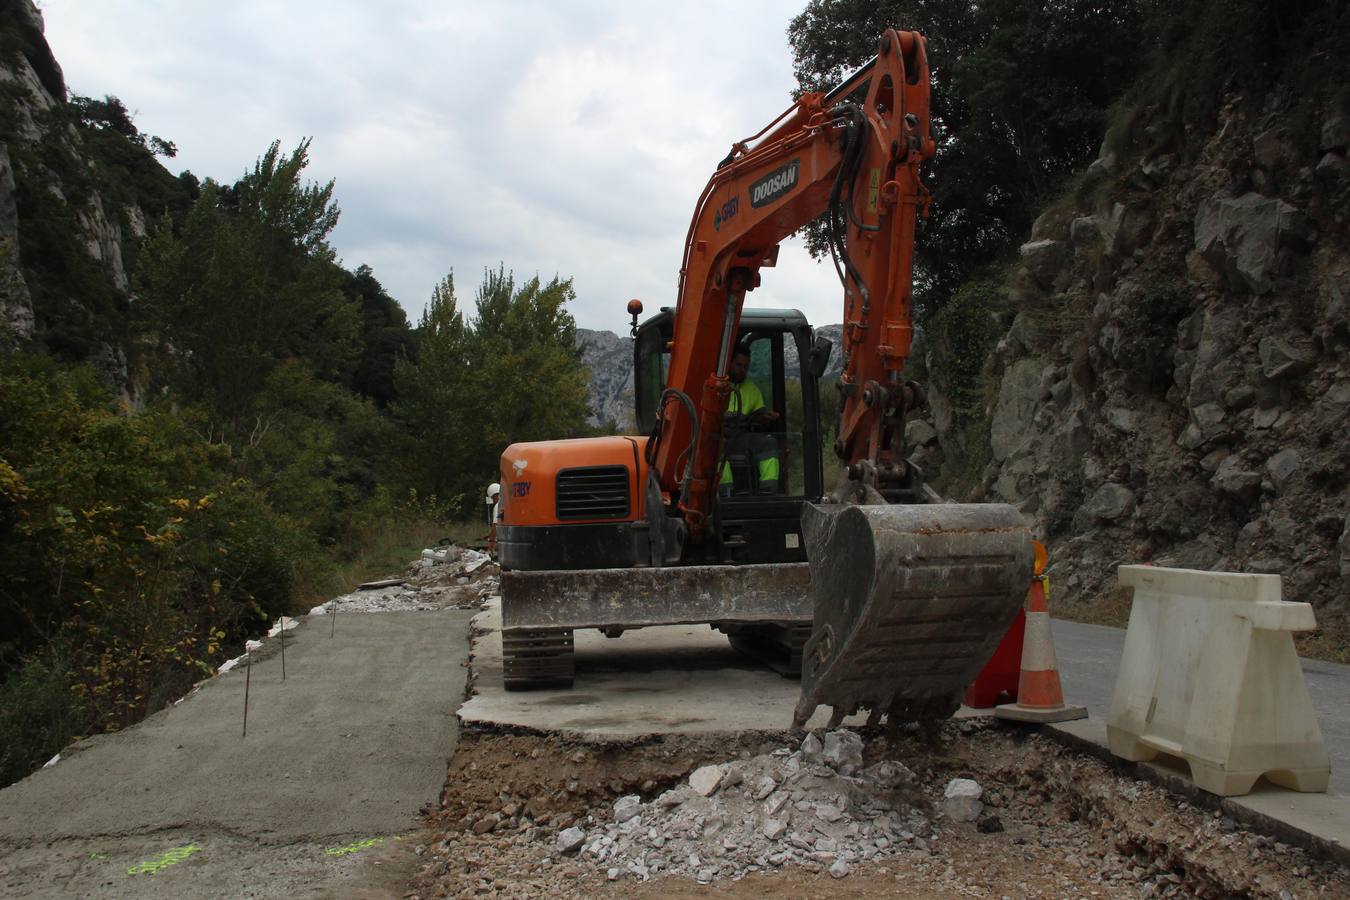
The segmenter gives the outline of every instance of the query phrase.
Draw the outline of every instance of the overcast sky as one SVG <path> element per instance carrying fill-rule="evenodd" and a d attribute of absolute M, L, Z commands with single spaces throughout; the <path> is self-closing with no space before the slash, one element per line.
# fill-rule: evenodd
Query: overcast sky
<path fill-rule="evenodd" d="M 754 133 L 789 104 L 793 81 L 785 27 L 806 0 L 744 0 L 740 2 L 413 2 L 276 2 L 185 0 L 42 0 L 47 36 L 73 93 L 118 96 L 133 113 L 140 130 L 175 142 L 179 155 L 167 167 L 232 183 L 278 138 L 286 151 L 312 136 L 310 178 L 335 181 L 342 220 L 330 239 L 347 268 L 367 263 L 415 323 L 437 281 L 453 268 L 461 302 L 470 302 L 485 268 L 503 264 L 520 278 L 572 276 L 578 298 L 572 310 L 581 326 L 622 331 L 626 300 L 638 296 L 650 310 L 673 304 L 684 239 L 697 196 L 732 142 Z M 753 305 L 798 307 L 817 325 L 841 321 L 841 292 L 830 264 L 816 264 L 794 240 L 748 301 Z"/>

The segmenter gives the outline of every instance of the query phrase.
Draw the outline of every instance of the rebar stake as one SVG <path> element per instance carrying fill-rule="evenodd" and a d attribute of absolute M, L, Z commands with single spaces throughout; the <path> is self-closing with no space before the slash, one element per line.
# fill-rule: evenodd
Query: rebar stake
<path fill-rule="evenodd" d="M 335 632 L 336 608 L 336 602 L 337 598 L 336 597 L 330 600 L 332 621 L 330 627 L 330 639 L 334 636 Z"/>
<path fill-rule="evenodd" d="M 284 614 L 280 619 L 281 629 L 279 634 L 281 642 L 282 681 L 286 681 L 285 643 L 286 636 L 285 629 L 285 618 Z"/>
<path fill-rule="evenodd" d="M 247 731 L 247 718 L 249 697 L 251 678 L 251 652 L 246 645 L 246 686 L 244 706 L 243 727 L 243 732 L 242 737 L 246 739 Z"/>

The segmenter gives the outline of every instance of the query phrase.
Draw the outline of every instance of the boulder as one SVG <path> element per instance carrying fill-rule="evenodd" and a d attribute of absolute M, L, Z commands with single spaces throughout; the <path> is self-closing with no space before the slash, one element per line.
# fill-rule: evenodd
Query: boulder
<path fill-rule="evenodd" d="M 822 741 L 822 757 L 823 762 L 843 775 L 851 775 L 862 767 L 862 755 L 863 741 L 859 735 L 851 731 L 838 730 L 827 733 Z"/>
<path fill-rule="evenodd" d="M 1246 503 L 1252 502 L 1259 495 L 1262 478 L 1261 474 L 1246 468 L 1240 456 L 1234 455 L 1225 459 L 1211 479 L 1211 485 L 1218 491 Z"/>
<path fill-rule="evenodd" d="M 981 787 L 975 780 L 958 778 L 950 781 L 946 787 L 942 806 L 944 814 L 952 820 L 962 822 L 973 822 L 978 818 L 984 807 L 981 799 L 983 792 Z"/>
<path fill-rule="evenodd" d="M 689 776 L 689 786 L 698 794 L 704 797 L 711 796 L 721 784 L 724 772 L 720 766 L 714 765 L 707 765 L 697 769 Z"/>
<path fill-rule="evenodd" d="M 1297 470 L 1300 463 L 1300 457 L 1298 452 L 1292 449 L 1284 449 L 1271 456 L 1266 462 L 1265 467 L 1274 485 L 1278 488 L 1282 487 Z"/>
<path fill-rule="evenodd" d="M 1105 521 L 1113 521 L 1127 516 L 1135 510 L 1135 495 L 1128 487 L 1114 482 L 1103 483 L 1087 502 L 1084 508 L 1087 513 L 1097 519 Z"/>
<path fill-rule="evenodd" d="M 1307 230 L 1302 212 L 1290 204 L 1252 192 L 1235 197 L 1221 191 L 1200 203 L 1194 224 L 1195 248 L 1232 286 L 1244 288 L 1255 294 L 1264 294 L 1271 290 L 1281 244 L 1301 239 Z"/>
<path fill-rule="evenodd" d="M 1335 110 L 1328 114 L 1324 120 L 1320 135 L 1319 148 L 1324 151 L 1343 150 L 1350 146 L 1350 114 L 1342 110 Z"/>
<path fill-rule="evenodd" d="M 1029 242 L 1022 245 L 1019 250 L 1025 268 L 1035 282 L 1043 288 L 1049 290 L 1053 289 L 1057 277 L 1069 261 L 1069 251 L 1064 241 L 1044 239 Z"/>
<path fill-rule="evenodd" d="M 906 423 L 905 432 L 905 442 L 908 447 L 915 448 L 928 446 L 938 441 L 938 434 L 935 428 L 925 420 L 919 419 L 912 419 Z"/>
<path fill-rule="evenodd" d="M 560 832 L 556 838 L 555 851 L 561 854 L 569 854 L 578 852 L 586 840 L 586 834 L 580 827 L 571 826 Z"/>
<path fill-rule="evenodd" d="M 1307 337 L 1297 334 L 1286 337 L 1268 335 L 1260 340 L 1258 348 L 1263 374 L 1270 379 L 1299 376 L 1310 370 L 1316 361 L 1316 353 Z"/>
<path fill-rule="evenodd" d="M 622 823 L 631 820 L 640 813 L 642 800 L 638 795 L 626 795 L 616 800 L 613 806 L 613 814 L 615 822 Z"/>
<path fill-rule="evenodd" d="M 1253 158 L 1258 165 L 1267 170 L 1272 171 L 1276 169 L 1285 156 L 1285 150 L 1282 129 L 1273 128 L 1256 135 L 1253 139 Z"/>
<path fill-rule="evenodd" d="M 1113 207 L 1104 230 L 1108 249 L 1117 258 L 1128 258 L 1138 249 L 1146 244 L 1151 234 L 1154 222 L 1152 205 L 1144 204 L 1128 206 L 1117 202 Z"/>
<path fill-rule="evenodd" d="M 1086 247 L 1102 242 L 1102 232 L 1101 225 L 1095 217 L 1091 216 L 1074 218 L 1070 224 L 1070 239 L 1076 247 Z"/>
<path fill-rule="evenodd" d="M 1341 576 L 1350 576 L 1350 513 L 1347 513 L 1342 532 L 1340 536 L 1338 544 L 1339 562 L 1339 569 Z"/>
<path fill-rule="evenodd" d="M 995 460 L 1002 461 L 1010 456 L 1040 430 L 1033 425 L 1036 414 L 1042 407 L 1040 383 L 1042 364 L 1035 359 L 1022 359 L 1014 363 L 1002 380 L 998 399 L 990 426 L 990 444 Z"/>
<path fill-rule="evenodd" d="M 1334 152 L 1328 152 L 1319 161 L 1314 170 L 1316 176 L 1326 182 L 1334 182 L 1346 176 L 1348 168 L 1345 156 Z"/>

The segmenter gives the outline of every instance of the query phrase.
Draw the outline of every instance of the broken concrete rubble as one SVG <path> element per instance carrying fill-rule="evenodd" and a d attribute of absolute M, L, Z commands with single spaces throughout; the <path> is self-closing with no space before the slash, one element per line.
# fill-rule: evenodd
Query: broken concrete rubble
<path fill-rule="evenodd" d="M 944 791 L 943 812 L 948 818 L 960 822 L 974 822 L 985 807 L 981 799 L 983 791 L 980 785 L 972 779 L 957 778 L 950 781 Z"/>
<path fill-rule="evenodd" d="M 846 878 L 853 863 L 914 849 L 918 841 L 935 839 L 928 816 L 915 806 L 914 773 L 898 762 L 887 761 L 862 769 L 862 738 L 852 731 L 838 730 L 820 736 L 809 734 L 798 749 L 783 748 L 747 759 L 698 767 L 684 783 L 643 804 L 636 795 L 623 796 L 614 805 L 614 823 L 587 836 L 575 825 L 559 833 L 552 849 L 559 853 L 578 852 L 600 870 L 644 881 L 656 875 L 685 875 L 703 884 L 794 864 L 827 865 L 833 878 Z"/>

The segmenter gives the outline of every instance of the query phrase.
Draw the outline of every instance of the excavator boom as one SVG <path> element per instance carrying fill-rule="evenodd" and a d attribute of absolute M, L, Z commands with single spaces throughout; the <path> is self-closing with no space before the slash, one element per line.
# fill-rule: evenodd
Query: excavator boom
<path fill-rule="evenodd" d="M 663 407 L 652 460 L 663 491 L 676 498 L 692 543 L 703 539 L 716 490 L 723 445 L 722 423 L 730 388 L 728 369 L 745 294 L 760 284 L 760 269 L 774 265 L 780 240 L 820 216 L 844 290 L 840 426 L 835 452 L 845 464 L 847 479 L 824 504 L 806 504 L 802 520 L 813 593 L 813 630 L 802 656 L 802 700 L 794 718 L 803 725 L 820 704 L 833 706 L 836 718 L 863 708 L 893 720 L 950 715 L 961 691 L 987 661 L 1019 608 L 1032 574 L 1032 544 L 1022 517 L 1009 506 L 945 504 L 922 484 L 921 473 L 905 459 L 902 441 L 906 413 L 923 402 L 922 389 L 902 377 L 912 338 L 911 290 L 916 224 L 929 205 L 919 168 L 936 150 L 930 134 L 930 79 L 923 36 L 888 29 L 873 60 L 828 94 L 808 93 L 759 134 L 737 144 L 706 185 L 691 223 L 682 266 L 667 396 L 685 398 Z"/>

